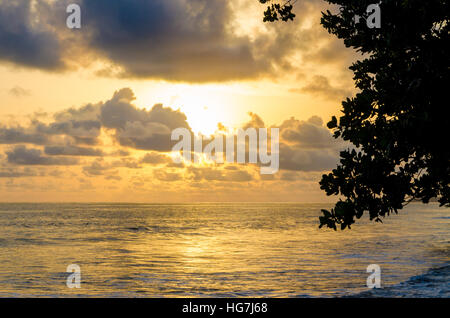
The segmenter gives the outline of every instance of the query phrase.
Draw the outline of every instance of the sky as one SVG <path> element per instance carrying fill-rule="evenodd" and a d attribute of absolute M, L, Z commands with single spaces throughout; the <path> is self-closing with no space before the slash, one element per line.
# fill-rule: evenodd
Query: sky
<path fill-rule="evenodd" d="M 114 0 L 20 0 L 12 1 L 0 0 L 0 201 L 9 202 L 39 201 L 54 202 L 217 202 L 243 201 L 262 202 L 322 202 L 336 200 L 325 196 L 318 184 L 321 176 L 337 164 L 340 150 L 347 146 L 341 141 L 333 139 L 326 125 L 332 115 L 339 116 L 341 101 L 355 93 L 349 65 L 359 57 L 320 25 L 321 10 L 333 9 L 323 0 L 297 1 L 294 6 L 295 21 L 268 24 L 262 22 L 264 7 L 256 0 Z M 170 141 L 170 131 L 183 126 L 193 134 L 212 135 L 216 133 L 231 134 L 236 129 L 245 127 L 280 128 L 280 170 L 272 175 L 261 175 L 258 165 L 208 162 L 174 164 Z M 68 29 L 66 8 L 72 2 L 81 6 L 81 29 Z"/>

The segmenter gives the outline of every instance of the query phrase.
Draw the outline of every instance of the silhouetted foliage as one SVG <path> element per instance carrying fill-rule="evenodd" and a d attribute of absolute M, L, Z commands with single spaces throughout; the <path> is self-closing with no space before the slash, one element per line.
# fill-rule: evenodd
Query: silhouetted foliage
<path fill-rule="evenodd" d="M 274 2 L 271 0 L 259 0 L 259 2 L 263 4 L 270 3 L 270 5 L 266 8 L 268 9 L 264 12 L 264 16 L 263 21 L 266 22 L 273 22 L 278 20 L 278 17 L 280 17 L 282 21 L 294 20 L 295 14 L 292 13 L 293 6 L 290 1 L 286 1 L 283 3 Z"/>
<path fill-rule="evenodd" d="M 335 137 L 351 142 L 355 148 L 340 152 L 340 164 L 328 174 L 323 175 L 320 185 L 327 195 L 339 195 L 340 199 L 331 211 L 322 210 L 323 214 L 320 218 L 320 227 L 325 226 L 336 230 L 338 226 L 342 229 L 348 228 L 367 211 L 371 220 L 380 221 L 382 217 L 398 211 L 411 201 L 419 200 L 425 203 L 437 198 L 441 206 L 450 206 L 450 152 L 449 139 L 450 120 L 444 109 L 448 107 L 449 65 L 449 16 L 450 8 L 448 0 L 383 0 L 381 4 L 381 28 L 368 28 L 365 22 L 354 24 L 354 16 L 367 17 L 366 8 L 372 1 L 325 0 L 340 7 L 337 13 L 326 12 L 322 14 L 321 24 L 331 33 L 344 40 L 345 45 L 365 54 L 362 59 L 354 63 L 350 68 L 354 73 L 355 86 L 360 90 L 355 97 L 347 98 L 343 103 L 342 116 L 338 119 L 334 116 L 328 124 Z"/>

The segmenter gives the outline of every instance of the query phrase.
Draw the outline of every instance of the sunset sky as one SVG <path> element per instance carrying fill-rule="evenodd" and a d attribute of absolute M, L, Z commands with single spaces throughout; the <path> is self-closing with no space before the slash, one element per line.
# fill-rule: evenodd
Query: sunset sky
<path fill-rule="evenodd" d="M 321 175 L 335 166 L 343 143 L 333 139 L 325 124 L 332 115 L 339 115 L 340 101 L 354 93 L 352 74 L 347 68 L 358 56 L 320 26 L 321 11 L 331 8 L 322 0 L 300 0 L 294 6 L 295 22 L 267 24 L 262 22 L 264 7 L 256 0 L 94 0 L 22 0 L 12 1 L 0 0 L 0 201 L 56 201 L 81 202 L 104 201 L 139 202 L 215 202 L 228 201 L 319 202 L 328 200 L 318 185 Z M 248 126 L 280 128 L 280 172 L 264 177 L 256 165 L 203 163 L 174 165 L 170 152 L 170 132 L 177 127 L 187 127 L 194 133 L 212 134 Z M 78 30 L 66 28 L 66 6 L 77 2 L 82 8 L 82 28 Z"/>

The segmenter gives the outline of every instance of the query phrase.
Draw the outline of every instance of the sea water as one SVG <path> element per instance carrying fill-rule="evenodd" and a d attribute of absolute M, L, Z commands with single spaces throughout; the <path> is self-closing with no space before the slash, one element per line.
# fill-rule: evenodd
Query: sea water
<path fill-rule="evenodd" d="M 0 297 L 72 297 L 77 296 L 100 297 L 332 297 L 337 296 L 450 297 L 450 211 L 435 204 L 412 204 L 397 214 L 384 219 L 384 223 L 374 223 L 363 217 L 350 230 L 338 231 L 318 229 L 320 209 L 331 207 L 325 204 L 261 203 L 139 204 L 0 204 Z M 367 267 L 376 263 L 381 269 L 381 289 L 369 290 L 366 285 Z M 70 264 L 78 265 L 81 271 L 80 288 L 69 288 L 66 282 L 70 274 L 66 270 Z"/>

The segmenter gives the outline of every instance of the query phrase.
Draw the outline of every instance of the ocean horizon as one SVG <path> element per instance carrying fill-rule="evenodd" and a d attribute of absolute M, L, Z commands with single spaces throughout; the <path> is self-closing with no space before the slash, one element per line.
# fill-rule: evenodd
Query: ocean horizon
<path fill-rule="evenodd" d="M 449 217 L 447 211 L 436 204 L 423 205 L 414 203 L 379 223 L 370 222 L 366 215 L 354 225 L 351 230 L 339 231 L 318 228 L 320 209 L 329 208 L 331 204 L 317 203 L 208 203 L 0 203 L 0 297 L 449 297 L 450 249 Z M 372 264 L 378 265 L 381 270 L 381 288 L 369 289 L 366 284 L 368 276 L 367 267 Z M 68 288 L 68 265 L 77 265 L 80 270 L 80 288 Z"/>

